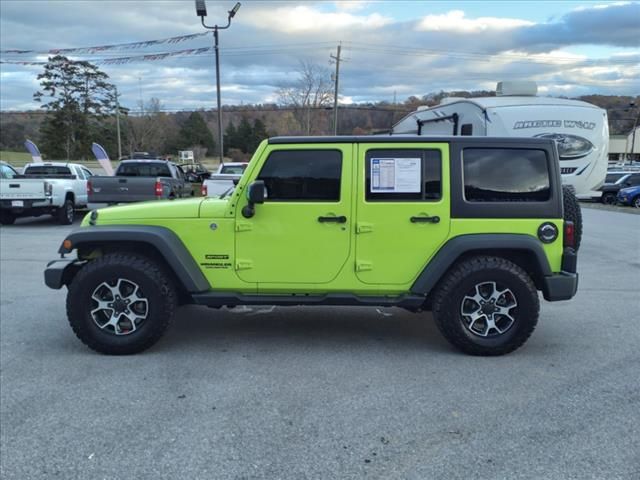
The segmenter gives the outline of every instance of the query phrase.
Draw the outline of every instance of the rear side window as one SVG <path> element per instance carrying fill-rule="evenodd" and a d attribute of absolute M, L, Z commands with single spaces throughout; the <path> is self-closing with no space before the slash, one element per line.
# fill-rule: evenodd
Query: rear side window
<path fill-rule="evenodd" d="M 138 177 L 172 177 L 170 170 L 167 164 L 163 163 L 151 163 L 141 162 L 139 163 L 124 163 L 119 166 L 117 172 L 117 176 Z"/>
<path fill-rule="evenodd" d="M 627 179 L 626 183 L 630 184 L 631 186 L 635 186 L 640 185 L 640 174 L 633 174 Z"/>
<path fill-rule="evenodd" d="M 508 148 L 465 148 L 462 153 L 464 188 L 464 195 L 467 202 L 540 202 L 549 200 L 551 195 L 547 156 L 545 150 Z"/>
<path fill-rule="evenodd" d="M 342 152 L 333 150 L 285 150 L 281 151 L 273 151 L 267 159 L 257 179 L 264 181 L 267 191 L 267 201 L 319 201 L 336 202 L 340 200 L 340 187 L 342 164 Z"/>
<path fill-rule="evenodd" d="M 416 150 L 371 149 L 367 151 L 365 159 L 366 180 L 365 187 L 365 197 L 367 201 L 433 201 L 441 199 L 441 154 L 439 150 L 430 149 Z M 382 191 L 381 185 L 389 191 Z"/>
<path fill-rule="evenodd" d="M 31 166 L 26 168 L 24 172 L 25 175 L 29 174 L 34 175 L 69 175 L 72 173 L 69 167 L 61 166 L 41 165 L 43 166 Z"/>

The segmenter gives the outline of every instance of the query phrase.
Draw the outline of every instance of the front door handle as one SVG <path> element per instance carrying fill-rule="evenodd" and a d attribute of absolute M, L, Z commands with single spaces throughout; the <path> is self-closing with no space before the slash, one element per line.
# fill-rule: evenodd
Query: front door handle
<path fill-rule="evenodd" d="M 411 223 L 431 223 L 435 224 L 440 222 L 440 217 L 438 216 L 411 216 L 410 219 Z"/>
<path fill-rule="evenodd" d="M 325 223 L 346 223 L 347 219 L 346 216 L 319 216 L 318 218 L 318 222 Z"/>

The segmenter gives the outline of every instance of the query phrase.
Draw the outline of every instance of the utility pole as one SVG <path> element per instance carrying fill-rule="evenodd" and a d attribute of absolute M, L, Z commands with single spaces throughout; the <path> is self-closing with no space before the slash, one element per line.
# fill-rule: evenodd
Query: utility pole
<path fill-rule="evenodd" d="M 201 19 L 202 26 L 209 30 L 213 30 L 214 34 L 214 41 L 216 76 L 217 104 L 218 133 L 219 153 L 220 164 L 224 165 L 224 160 L 222 114 L 220 83 L 219 52 L 219 30 L 229 29 L 232 18 L 235 16 L 241 5 L 239 1 L 234 7 L 228 11 L 228 17 L 226 26 L 212 25 L 206 25 L 204 19 L 207 15 L 205 0 L 195 0 L 196 12 Z"/>
<path fill-rule="evenodd" d="M 335 88 L 334 93 L 334 116 L 333 121 L 334 131 L 334 135 L 337 135 L 338 129 L 338 103 L 339 81 L 339 72 L 341 57 L 341 42 L 337 47 L 337 56 L 331 55 L 330 56 L 331 59 L 335 60 L 336 65 L 336 69 L 334 83 Z"/>
<path fill-rule="evenodd" d="M 115 88 L 116 111 L 116 126 L 117 132 L 118 154 L 118 161 L 121 159 L 122 155 L 121 141 L 120 118 L 120 113 L 119 96 L 118 91 L 116 86 Z"/>

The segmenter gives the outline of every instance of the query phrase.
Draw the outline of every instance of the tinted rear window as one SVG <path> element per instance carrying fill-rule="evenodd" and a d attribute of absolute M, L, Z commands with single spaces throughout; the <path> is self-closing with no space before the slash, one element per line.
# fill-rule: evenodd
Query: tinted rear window
<path fill-rule="evenodd" d="M 544 150 L 531 149 L 465 148 L 463 154 L 464 196 L 468 202 L 524 202 L 545 201 L 549 200 L 551 192 L 547 156 Z"/>
<path fill-rule="evenodd" d="M 243 174 L 244 170 L 246 169 L 246 165 L 236 166 L 232 166 L 227 165 L 223 166 L 220 172 L 222 174 Z"/>
<path fill-rule="evenodd" d="M 140 177 L 172 177 L 170 170 L 167 164 L 163 163 L 153 163 L 142 162 L 138 163 L 126 163 L 122 164 L 118 167 L 117 176 Z"/>
<path fill-rule="evenodd" d="M 25 169 L 24 174 L 41 175 L 67 175 L 71 174 L 70 168 L 63 166 L 51 166 L 44 165 L 40 166 L 31 166 Z"/>

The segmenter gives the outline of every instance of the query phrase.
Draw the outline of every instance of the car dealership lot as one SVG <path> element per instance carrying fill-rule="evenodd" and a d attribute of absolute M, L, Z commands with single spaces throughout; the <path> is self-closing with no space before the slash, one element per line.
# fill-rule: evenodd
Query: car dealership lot
<path fill-rule="evenodd" d="M 637 478 L 640 474 L 640 356 L 637 349 L 640 344 L 640 216 L 584 208 L 585 234 L 579 260 L 580 288 L 575 300 L 542 306 L 540 325 L 526 345 L 511 355 L 495 358 L 470 357 L 453 351 L 436 330 L 429 314 L 417 315 L 397 309 L 353 308 L 242 308 L 220 311 L 191 306 L 182 308 L 166 338 L 145 354 L 128 357 L 105 357 L 90 351 L 76 339 L 66 321 L 63 291 L 52 291 L 43 286 L 42 271 L 70 227 L 58 227 L 49 219 L 20 220 L 15 226 L 0 228 L 0 408 L 1 476 L 6 479 L 45 478 L 409 478 Z"/>

